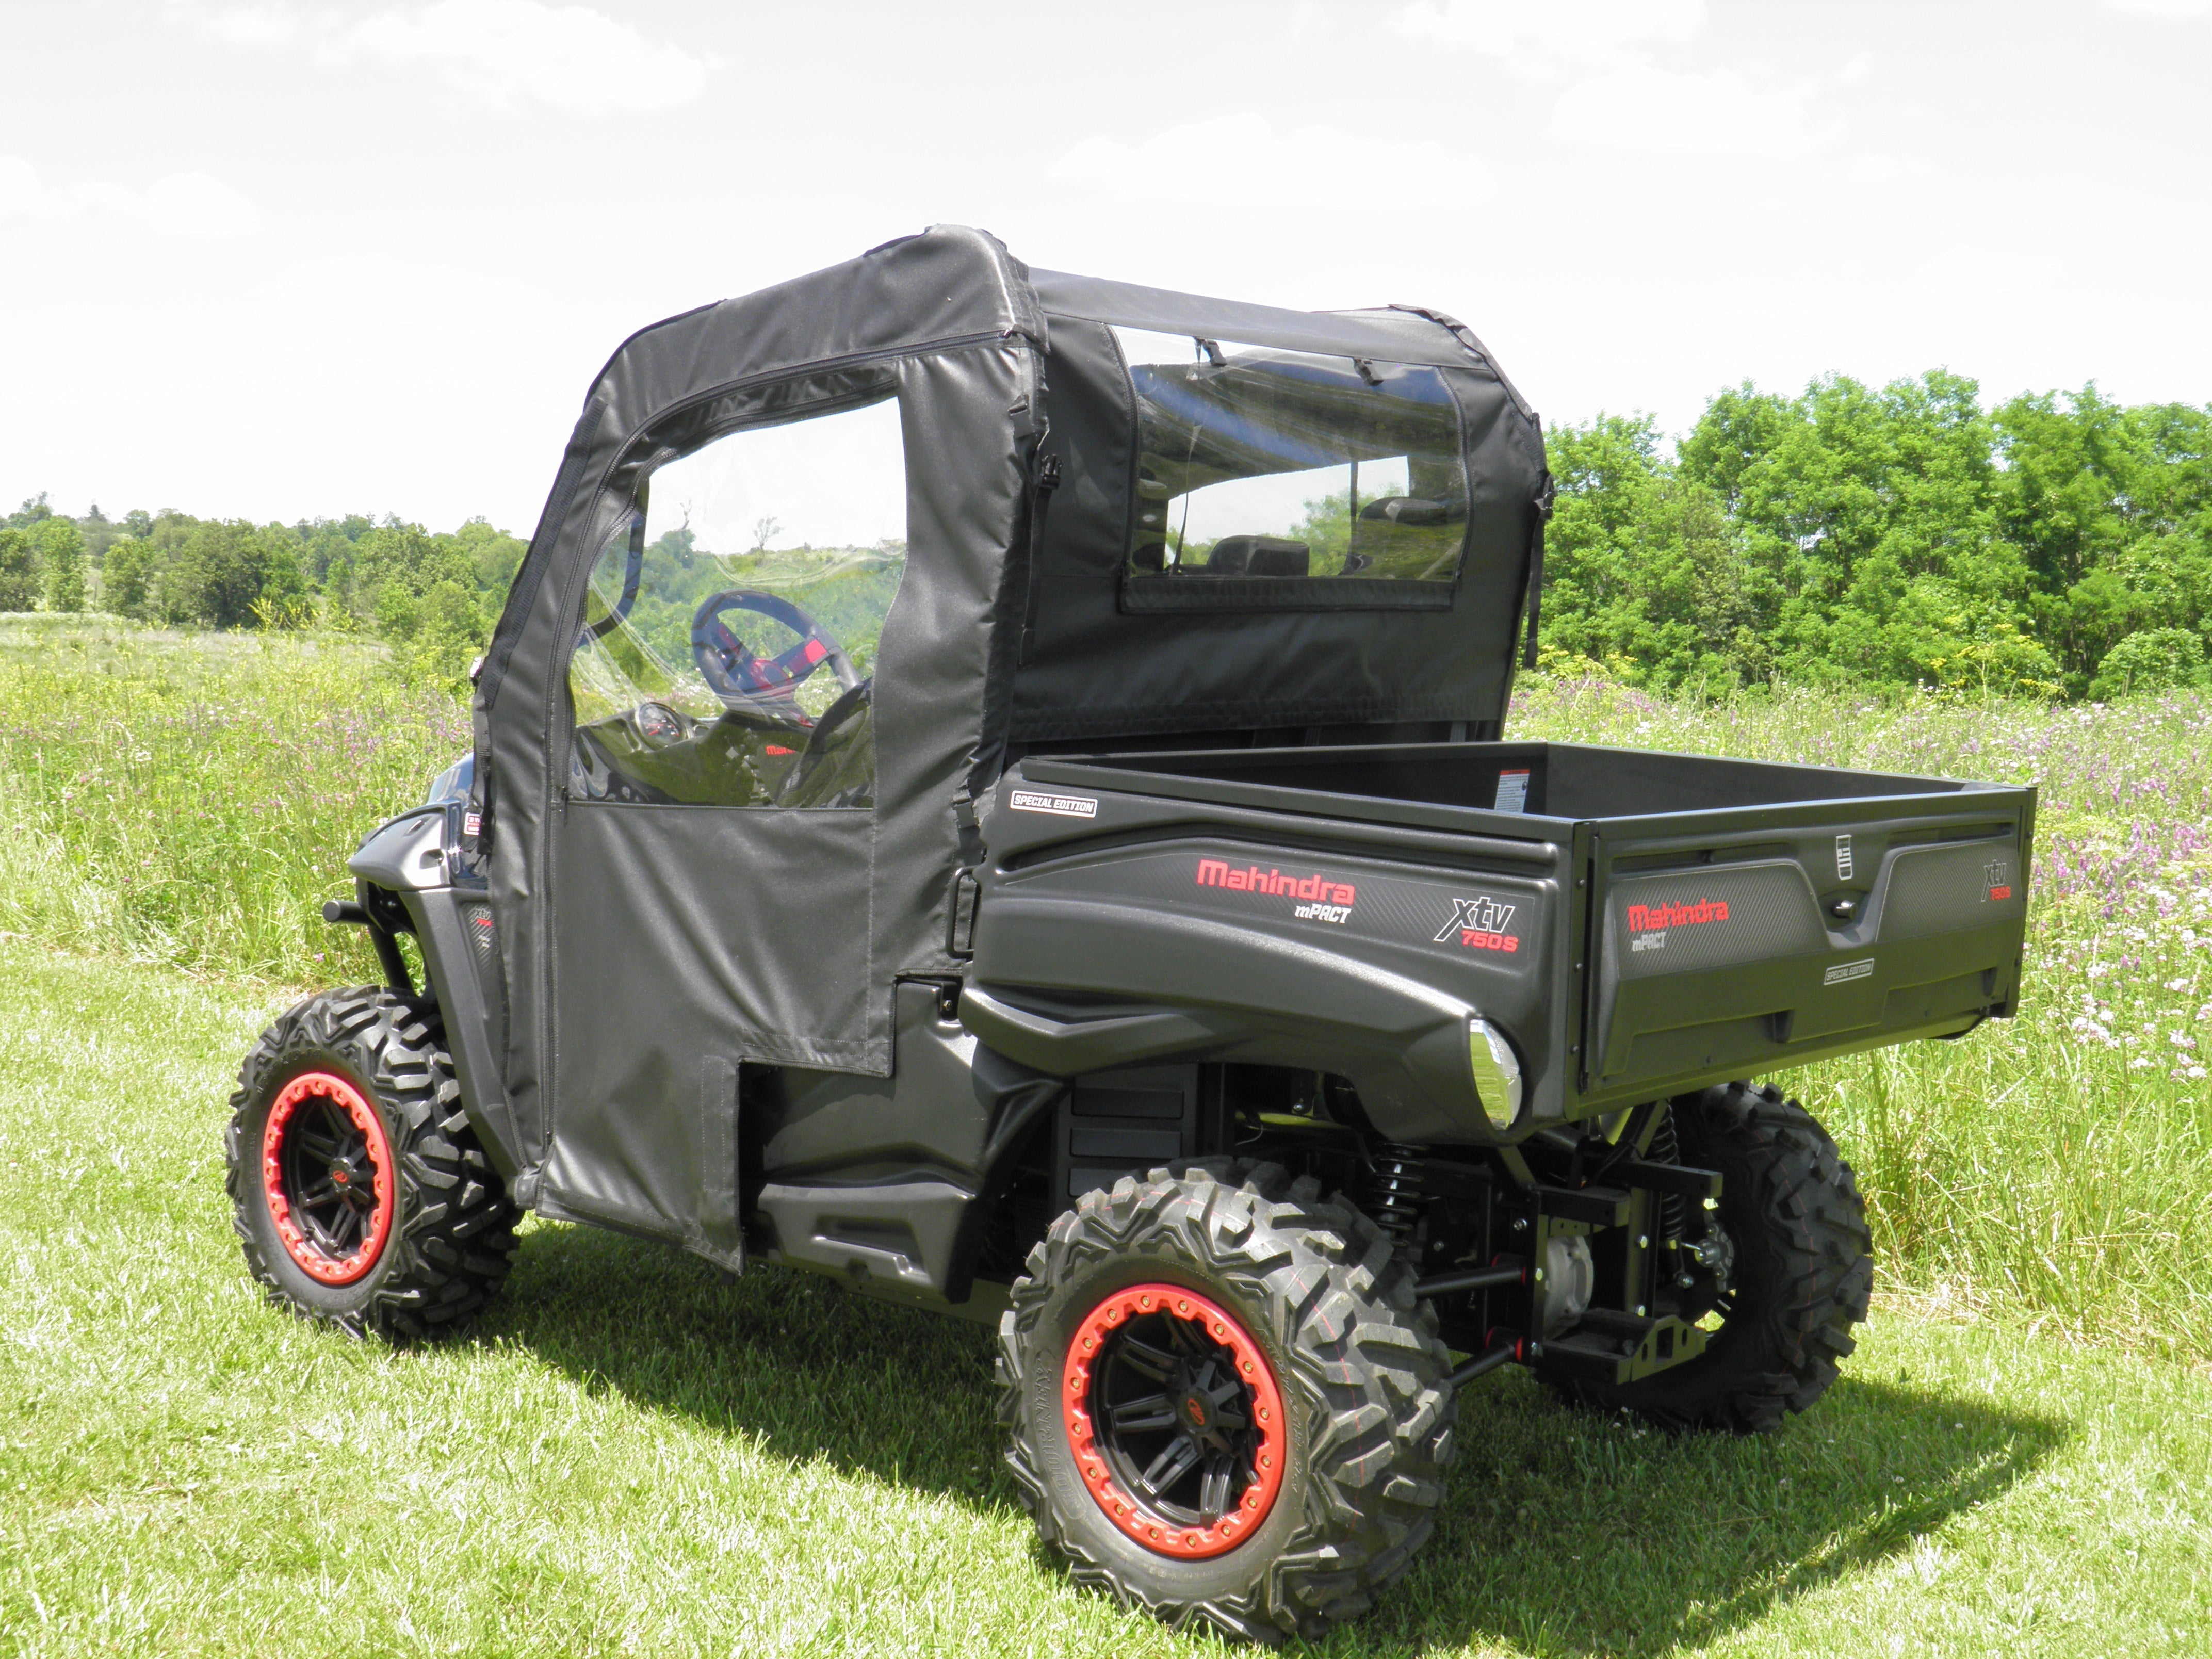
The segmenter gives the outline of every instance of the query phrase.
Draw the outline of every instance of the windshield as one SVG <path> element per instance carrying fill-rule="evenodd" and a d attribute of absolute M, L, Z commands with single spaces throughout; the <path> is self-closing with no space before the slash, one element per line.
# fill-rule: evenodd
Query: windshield
<path fill-rule="evenodd" d="M 1459 569 L 1468 514 L 1457 405 L 1441 372 L 1431 367 L 1315 355 L 1116 329 L 1136 397 L 1140 427 L 1137 499 L 1127 568 L 1132 595 L 1201 602 L 1227 578 L 1325 579 L 1360 583 L 1359 590 L 1238 585 L 1246 603 L 1359 603 L 1368 583 L 1418 584 L 1446 594 Z"/>

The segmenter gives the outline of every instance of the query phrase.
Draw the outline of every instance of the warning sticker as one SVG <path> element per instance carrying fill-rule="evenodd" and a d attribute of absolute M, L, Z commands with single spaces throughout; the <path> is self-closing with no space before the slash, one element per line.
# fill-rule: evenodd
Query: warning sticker
<path fill-rule="evenodd" d="M 1503 812 L 1525 813 L 1530 774 L 1529 769 L 1501 770 L 1498 781 L 1493 810 Z"/>

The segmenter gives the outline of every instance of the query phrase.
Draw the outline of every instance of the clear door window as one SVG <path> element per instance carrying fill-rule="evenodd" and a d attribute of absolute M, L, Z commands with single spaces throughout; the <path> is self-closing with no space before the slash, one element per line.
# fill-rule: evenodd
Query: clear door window
<path fill-rule="evenodd" d="M 568 680 L 575 719 L 569 791 L 585 799 L 753 806 L 871 807 L 873 803 L 872 676 L 881 630 L 905 569 L 906 474 L 897 406 L 887 374 L 866 382 L 792 383 L 758 398 L 781 406 L 829 403 L 829 412 L 744 426 L 649 467 L 594 565 Z"/>

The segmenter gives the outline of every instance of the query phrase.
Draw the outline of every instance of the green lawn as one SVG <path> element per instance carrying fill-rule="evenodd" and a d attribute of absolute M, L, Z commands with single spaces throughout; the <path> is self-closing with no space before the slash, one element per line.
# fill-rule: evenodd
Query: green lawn
<path fill-rule="evenodd" d="M 1072 1591 L 1036 1547 L 994 1455 L 985 1334 L 852 1298 L 826 1283 L 769 1269 L 733 1283 L 674 1251 L 550 1224 L 528 1229 L 504 1302 L 467 1342 L 405 1354 L 307 1328 L 264 1304 L 247 1281 L 227 1222 L 218 1142 L 234 1060 L 281 997 L 3 939 L 0 969 L 0 1653 L 1176 1653 L 1213 1650 Z M 1377 1613 L 1333 1638 L 1332 1653 L 2202 1654 L 2212 1650 L 2212 1377 L 2201 1367 L 1942 1319 L 1887 1301 L 1824 1406 L 1769 1441 L 1674 1440 L 1562 1411 L 1516 1373 L 1476 1384 L 1462 1403 L 1462 1459 L 1443 1525 L 1410 1577 Z"/>

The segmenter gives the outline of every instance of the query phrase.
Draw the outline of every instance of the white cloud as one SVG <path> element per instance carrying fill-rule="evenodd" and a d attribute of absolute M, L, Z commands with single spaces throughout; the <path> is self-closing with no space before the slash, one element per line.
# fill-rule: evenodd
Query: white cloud
<path fill-rule="evenodd" d="M 341 56 L 357 52 L 393 61 L 433 64 L 453 86 L 504 107 L 528 97 L 585 113 L 665 108 L 698 95 L 720 60 L 647 39 L 629 26 L 579 5 L 550 6 L 533 0 L 438 0 L 414 9 L 393 9 L 363 20 L 337 37 L 331 50 Z"/>
<path fill-rule="evenodd" d="M 1920 292 L 1936 297 L 1988 301 L 2004 295 L 2030 292 L 2047 286 L 2053 273 L 2050 264 L 1973 245 L 1951 248 L 1921 267 L 1914 281 Z"/>
<path fill-rule="evenodd" d="M 163 177 L 142 192 L 112 181 L 93 180 L 57 189 L 46 186 L 29 163 L 15 156 L 0 157 L 0 218 L 62 219 L 97 210 L 137 222 L 162 235 L 216 238 L 251 234 L 259 227 L 259 216 L 251 202 L 227 184 L 203 172 L 181 173 Z"/>
<path fill-rule="evenodd" d="M 428 3 L 391 5 L 368 12 L 307 8 L 268 0 L 249 4 L 210 5 L 173 0 L 171 14 L 225 44 L 269 49 L 306 42 L 319 62 L 334 65 L 363 59 L 431 69 L 452 88 L 504 112 L 533 100 L 586 114 L 667 108 L 696 98 L 723 62 L 714 55 L 650 39 L 631 25 L 580 4 L 551 4 L 541 0 L 428 0 Z"/>
<path fill-rule="evenodd" d="M 2172 19 L 2192 19 L 2212 12 L 2212 0 L 2104 0 L 2107 9 L 2132 15 Z"/>
<path fill-rule="evenodd" d="M 1749 88 L 1730 70 L 1685 74 L 1638 66 L 1583 81 L 1564 94 L 1555 109 L 1551 130 L 1554 137 L 1603 147 L 1648 152 L 1784 155 L 1802 154 L 1817 141 L 1808 123 L 1802 91 Z"/>
<path fill-rule="evenodd" d="M 13 216 L 33 217 L 50 216 L 52 211 L 50 200 L 32 166 L 20 157 L 0 155 L 0 220 Z"/>
<path fill-rule="evenodd" d="M 1310 206 L 1335 203 L 1364 208 L 1389 204 L 1461 205 L 1481 198 L 1495 188 L 1491 173 L 1477 161 L 1452 156 L 1435 142 L 1397 143 L 1312 125 L 1279 134 L 1264 115 L 1238 112 L 1172 128 L 1133 145 L 1094 135 L 1066 153 L 1051 170 L 1056 179 L 1097 184 L 1127 199 L 1221 205 Z"/>
<path fill-rule="evenodd" d="M 300 33 L 303 21 L 297 9 L 281 0 L 262 0 L 261 3 L 210 6 L 191 3 L 191 0 L 172 0 L 170 9 L 215 39 L 236 46 L 268 46 L 285 44 Z"/>
<path fill-rule="evenodd" d="M 256 291 L 284 325 L 272 331 L 327 339 L 330 336 L 424 338 L 450 341 L 510 340 L 546 334 L 565 327 L 570 319 L 564 307 L 538 291 L 513 279 L 433 264 L 412 264 L 380 255 L 309 261 L 289 268 Z"/>
<path fill-rule="evenodd" d="M 1894 156 L 1887 153 L 1875 152 L 1860 156 L 1850 164 L 1844 175 L 1851 183 L 1860 185 L 1880 185 L 1907 178 L 1926 176 L 1933 170 L 1925 161 Z"/>
<path fill-rule="evenodd" d="M 1615 62 L 1626 50 L 1647 45 L 1684 42 L 1697 33 L 1705 21 L 1705 0 L 1416 0 L 1391 16 L 1392 28 L 1409 38 L 1477 51 L 1516 60 L 1518 66 L 1540 72 L 1562 61 Z"/>
<path fill-rule="evenodd" d="M 1317 0 L 1298 0 L 1291 9 L 1287 26 L 1289 39 L 1294 44 L 1309 37 L 1326 32 L 1330 21 L 1325 7 Z"/>

